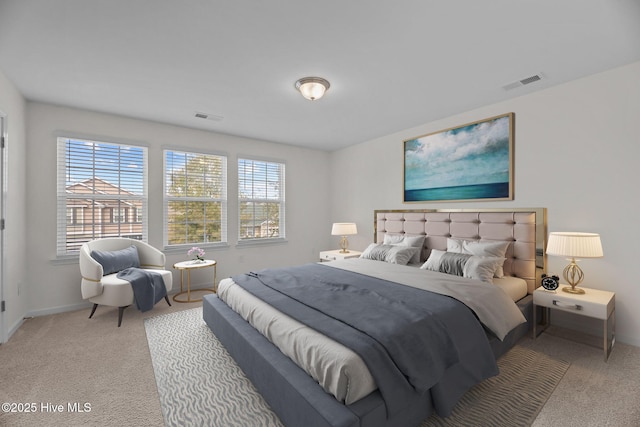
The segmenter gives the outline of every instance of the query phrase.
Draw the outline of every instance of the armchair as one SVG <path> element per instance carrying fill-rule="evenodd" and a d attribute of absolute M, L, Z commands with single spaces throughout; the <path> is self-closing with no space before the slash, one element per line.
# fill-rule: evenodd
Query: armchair
<path fill-rule="evenodd" d="M 117 277 L 117 271 L 104 274 L 103 266 L 91 256 L 91 251 L 117 251 L 126 249 L 133 245 L 137 248 L 140 264 L 140 268 L 160 273 L 164 282 L 167 292 L 171 291 L 173 280 L 172 272 L 164 269 L 166 258 L 163 252 L 142 241 L 126 238 L 115 237 L 98 239 L 87 242 L 81 246 L 79 257 L 79 265 L 82 278 L 81 285 L 81 291 L 83 299 L 87 299 L 94 304 L 89 317 L 91 319 L 99 305 L 117 306 L 119 310 L 118 319 L 118 327 L 121 326 L 124 309 L 134 302 L 134 295 L 131 283 Z M 170 306 L 171 304 L 167 295 L 164 298 Z"/>

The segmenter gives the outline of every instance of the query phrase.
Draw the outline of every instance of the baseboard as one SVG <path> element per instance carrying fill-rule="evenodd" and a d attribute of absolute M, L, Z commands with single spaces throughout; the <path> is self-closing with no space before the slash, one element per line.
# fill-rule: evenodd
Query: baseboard
<path fill-rule="evenodd" d="M 80 303 L 76 304 L 53 307 L 37 310 L 32 310 L 27 312 L 24 317 L 36 317 L 66 312 L 79 310 L 89 308 L 93 305 L 90 301 L 85 301 Z M 179 291 L 179 290 L 172 289 L 172 291 L 168 292 L 168 295 L 171 296 Z M 197 289 L 192 286 L 192 290 L 197 290 Z"/>
<path fill-rule="evenodd" d="M 616 334 L 616 341 L 619 342 L 637 347 L 640 347 L 640 338 L 638 337 L 633 337 L 626 335 Z"/>
<path fill-rule="evenodd" d="M 93 305 L 89 302 L 81 302 L 83 303 L 61 306 L 54 307 L 38 310 L 34 310 L 28 311 L 25 317 L 38 317 L 47 315 L 56 314 L 84 309 L 91 307 Z"/>
<path fill-rule="evenodd" d="M 22 317 L 16 321 L 9 329 L 7 332 L 6 341 L 4 342 L 8 342 L 12 336 L 20 327 L 24 322 L 24 317 Z"/>

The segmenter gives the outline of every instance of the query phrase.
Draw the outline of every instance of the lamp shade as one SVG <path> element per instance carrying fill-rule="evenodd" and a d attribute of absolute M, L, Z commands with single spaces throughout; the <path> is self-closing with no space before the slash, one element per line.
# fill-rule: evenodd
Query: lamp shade
<path fill-rule="evenodd" d="M 357 228 L 355 223 L 333 223 L 331 235 L 353 235 L 357 234 Z"/>
<path fill-rule="evenodd" d="M 575 258 L 592 258 L 603 257 L 603 251 L 599 234 L 595 233 L 571 232 L 552 232 L 549 236 L 546 252 L 548 255 L 563 256 Z"/>

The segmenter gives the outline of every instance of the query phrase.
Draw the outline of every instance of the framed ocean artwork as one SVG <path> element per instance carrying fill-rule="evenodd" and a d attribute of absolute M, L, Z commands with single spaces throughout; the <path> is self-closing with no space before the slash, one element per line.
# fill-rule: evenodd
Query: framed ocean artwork
<path fill-rule="evenodd" d="M 415 202 L 472 201 L 477 200 L 490 201 L 513 200 L 513 156 L 514 134 L 514 113 L 509 113 L 479 121 L 413 138 L 404 141 L 404 158 L 403 203 Z"/>

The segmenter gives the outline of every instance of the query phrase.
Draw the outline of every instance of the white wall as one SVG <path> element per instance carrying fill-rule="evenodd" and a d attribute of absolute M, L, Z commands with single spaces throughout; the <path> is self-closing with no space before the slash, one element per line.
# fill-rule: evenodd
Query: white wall
<path fill-rule="evenodd" d="M 548 231 L 584 231 L 601 233 L 605 258 L 582 260 L 581 265 L 585 273 L 584 286 L 616 292 L 616 319 L 617 339 L 640 347 L 640 285 L 634 275 L 639 253 L 635 243 L 640 236 L 640 222 L 638 218 L 638 184 L 640 180 L 640 139 L 637 125 L 640 118 L 640 61 L 632 64 L 537 92 L 402 131 L 332 153 L 332 220 L 357 221 L 359 234 L 350 238 L 350 247 L 363 250 L 373 239 L 373 209 L 508 207 L 546 207 L 548 211 Z M 508 112 L 515 112 L 515 199 L 507 202 L 443 203 L 402 204 L 403 140 Z M 560 275 L 567 261 L 556 257 L 548 257 L 548 271 Z M 589 330 L 598 333 L 600 325 L 575 317 L 571 322 L 586 324 Z M 425 103 L 430 101 L 425 93 Z M 348 171 L 346 178 L 341 171 Z"/>
<path fill-rule="evenodd" d="M 162 149 L 168 146 L 177 149 L 214 151 L 228 155 L 229 248 L 207 251 L 207 257 L 218 260 L 218 279 L 260 268 L 300 264 L 317 260 L 319 251 L 331 245 L 330 227 L 329 190 L 327 186 L 330 156 L 325 152 L 266 142 L 74 109 L 29 102 L 27 106 L 28 147 L 26 219 L 29 225 L 26 237 L 28 248 L 28 265 L 29 315 L 37 315 L 84 307 L 80 294 L 80 277 L 77 263 L 56 263 L 56 131 L 67 131 L 108 141 L 137 141 L 149 145 L 149 243 L 161 249 L 163 244 Z M 237 156 L 248 155 L 270 159 L 283 160 L 286 164 L 286 231 L 287 243 L 240 248 L 236 247 L 237 214 L 235 198 L 237 194 Z M 210 271 L 192 272 L 192 284 L 196 286 L 210 281 Z M 184 250 L 179 252 L 166 251 L 168 265 L 188 258 Z M 179 275 L 174 272 L 174 283 L 179 283 Z"/>
<path fill-rule="evenodd" d="M 4 291 L 3 298 L 6 302 L 6 310 L 3 317 L 3 323 L 0 333 L 0 342 L 8 338 L 20 325 L 28 304 L 27 295 L 25 287 L 26 243 L 24 236 L 26 231 L 25 218 L 25 167 L 26 161 L 25 146 L 25 129 L 26 125 L 25 110 L 25 100 L 9 80 L 0 71 L 0 113 L 6 116 L 7 136 L 6 146 L 8 163 L 6 174 L 6 187 L 7 193 L 5 203 L 6 222 L 5 239 L 5 252 Z"/>

